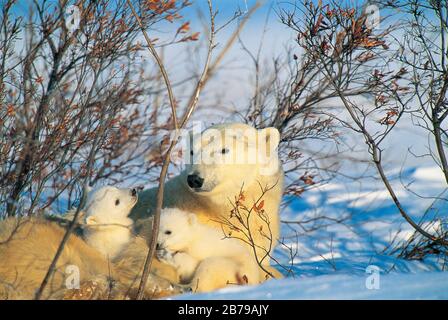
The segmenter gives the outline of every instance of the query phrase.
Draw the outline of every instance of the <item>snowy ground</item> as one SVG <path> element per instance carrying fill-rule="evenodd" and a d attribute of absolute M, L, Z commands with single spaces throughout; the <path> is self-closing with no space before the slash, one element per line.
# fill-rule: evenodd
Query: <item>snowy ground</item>
<path fill-rule="evenodd" d="M 427 272 L 423 273 L 413 274 L 396 273 L 380 276 L 379 289 L 367 289 L 365 282 L 367 277 L 351 276 L 346 274 L 332 275 L 326 275 L 314 277 L 305 277 L 298 279 L 271 280 L 259 286 L 253 287 L 227 288 L 212 293 L 178 296 L 179 299 L 272 299 L 390 299 L 448 299 L 448 279 L 446 273 L 440 272 Z"/>
<path fill-rule="evenodd" d="M 357 187 L 345 180 L 328 184 L 305 193 L 303 197 L 293 199 L 282 211 L 282 221 L 302 221 L 302 225 L 282 223 L 283 245 L 279 245 L 274 254 L 281 265 L 286 266 L 292 270 L 294 275 L 281 280 L 272 280 L 259 286 L 226 288 L 209 294 L 188 294 L 176 297 L 180 299 L 448 299 L 448 272 L 441 271 L 448 268 L 436 257 L 429 257 L 421 261 L 411 261 L 397 258 L 391 252 L 396 244 L 407 239 L 412 233 L 411 227 L 406 224 L 395 208 L 381 184 L 372 182 L 368 188 L 361 186 Z M 444 194 L 445 187 L 439 168 L 422 167 L 404 172 L 390 171 L 389 175 L 398 191 L 398 195 L 405 207 L 413 216 L 416 221 L 420 220 L 422 212 L 428 211 L 427 217 L 447 217 L 446 210 L 448 208 L 446 200 L 435 200 L 424 196 Z M 278 270 L 286 274 L 285 269 L 278 265 Z M 324 214 L 328 218 L 321 218 Z M 367 273 L 373 269 L 374 273 Z M 393 239 L 394 245 L 390 246 Z"/>

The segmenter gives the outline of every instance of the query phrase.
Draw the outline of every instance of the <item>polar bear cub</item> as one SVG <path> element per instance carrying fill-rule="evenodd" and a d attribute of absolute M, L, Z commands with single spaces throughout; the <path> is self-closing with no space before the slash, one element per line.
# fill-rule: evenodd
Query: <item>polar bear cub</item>
<path fill-rule="evenodd" d="M 193 281 L 193 277 L 196 271 L 200 261 L 187 253 L 183 252 L 172 252 L 165 249 L 161 249 L 158 247 L 156 254 L 158 260 L 166 263 L 172 266 L 176 271 L 178 277 L 177 282 L 180 284 L 188 284 Z"/>
<path fill-rule="evenodd" d="M 179 209 L 170 208 L 162 210 L 157 247 L 157 257 L 161 260 L 172 265 L 177 271 L 182 282 L 189 282 L 192 289 L 199 292 L 209 291 L 223 287 L 229 284 L 260 284 L 260 274 L 258 265 L 249 249 L 239 239 L 223 238 L 223 231 L 198 222 L 196 214 L 186 212 Z"/>
<path fill-rule="evenodd" d="M 137 201 L 137 193 L 135 189 L 122 189 L 111 186 L 105 186 L 88 193 L 86 204 L 83 211 L 84 220 L 83 227 L 83 237 L 87 244 L 99 251 L 107 258 L 114 259 L 120 252 L 132 239 L 132 234 L 133 220 L 128 217 L 131 210 Z"/>

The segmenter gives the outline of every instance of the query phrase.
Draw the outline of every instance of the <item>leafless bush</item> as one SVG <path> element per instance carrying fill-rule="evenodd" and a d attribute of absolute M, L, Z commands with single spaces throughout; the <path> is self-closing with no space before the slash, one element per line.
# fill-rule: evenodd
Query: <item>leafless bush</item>
<path fill-rule="evenodd" d="M 348 11 L 344 12 L 345 16 L 333 14 L 333 24 L 340 28 L 329 34 L 332 26 L 323 18 L 330 7 L 316 6 L 311 2 L 304 2 L 278 5 L 277 15 L 283 23 L 297 33 L 297 46 L 286 46 L 283 57 L 273 57 L 270 65 L 262 60 L 262 37 L 259 49 L 251 52 L 241 39 L 240 44 L 252 63 L 253 77 L 253 84 L 251 96 L 248 106 L 242 110 L 237 111 L 237 117 L 257 127 L 274 126 L 280 130 L 282 139 L 279 148 L 279 154 L 282 161 L 286 177 L 285 194 L 299 196 L 305 191 L 330 180 L 340 174 L 339 169 L 343 160 L 353 160 L 353 148 L 340 142 L 340 134 L 347 125 L 340 117 L 341 109 L 333 106 L 339 96 L 339 92 L 334 87 L 331 79 L 325 76 L 324 70 L 314 51 L 311 43 L 322 37 L 317 32 L 328 33 L 328 38 L 339 36 L 337 46 L 343 46 L 344 37 L 341 36 L 344 28 L 354 28 Z M 357 97 L 374 94 L 370 84 L 365 82 L 365 69 L 372 66 L 367 63 L 373 58 L 368 54 L 362 55 L 360 51 L 355 55 L 346 54 L 340 63 L 352 66 L 356 69 L 356 73 L 350 68 L 339 68 L 339 62 L 334 59 L 326 59 L 334 73 L 331 77 L 344 79 L 345 83 L 340 89 L 345 97 Z M 374 49 L 382 44 L 377 38 L 369 37 L 356 39 L 358 45 Z M 339 5 L 335 2 L 333 12 L 338 11 Z M 362 26 L 362 21 L 357 21 L 358 27 Z M 327 43 L 326 51 L 332 44 Z M 305 30 L 311 30 L 312 36 Z M 318 17 L 322 12 L 322 18 Z"/>
<path fill-rule="evenodd" d="M 442 270 L 446 270 L 448 267 L 448 247 L 439 241 L 435 241 L 426 237 L 422 236 L 419 232 L 415 231 L 405 242 L 396 244 L 392 251 L 400 257 L 411 260 L 423 260 L 429 256 L 433 256 L 437 257 L 438 263 L 442 266 Z M 434 235 L 438 238 L 445 239 L 448 237 L 448 232 L 446 228 L 446 224 L 440 219 L 434 219 L 427 223 L 421 225 L 427 230 L 432 230 Z"/>
<path fill-rule="evenodd" d="M 414 125 L 423 126 L 432 133 L 437 152 L 429 152 L 446 177 L 445 155 L 444 151 L 446 134 L 442 125 L 446 115 L 446 91 L 448 87 L 446 68 L 446 21 L 447 1 L 388 1 L 385 7 L 399 9 L 400 14 L 405 13 L 405 19 L 412 19 L 391 24 L 381 21 L 386 27 L 381 29 L 369 23 L 366 3 L 361 3 L 358 7 L 335 1 L 321 1 L 317 3 L 305 1 L 293 5 L 293 10 L 281 12 L 282 22 L 297 32 L 297 44 L 303 52 L 300 58 L 314 67 L 321 80 L 318 88 L 323 88 L 341 102 L 345 110 L 344 114 L 328 111 L 334 121 L 363 138 L 371 161 L 397 209 L 402 216 L 425 241 L 444 246 L 448 243 L 444 234 L 432 234 L 413 219 L 401 203 L 396 191 L 384 169 L 383 156 L 383 146 L 387 138 L 396 132 L 397 123 L 410 114 L 416 121 Z M 394 32 L 399 25 L 404 30 L 403 34 Z M 436 17 L 436 23 L 431 17 Z"/>
<path fill-rule="evenodd" d="M 70 21 L 65 20 L 70 5 L 66 0 L 53 3 L 33 1 L 28 16 L 20 16 L 14 11 L 15 1 L 6 1 L 2 8 L 2 18 L 0 86 L 1 105 L 0 112 L 1 131 L 0 174 L 0 209 L 9 216 L 39 212 L 55 204 L 61 204 L 60 211 L 67 210 L 79 196 L 79 180 L 87 176 L 91 185 L 106 179 L 115 183 L 148 175 L 153 167 L 160 164 L 155 161 L 147 166 L 140 166 L 151 147 L 151 140 L 167 121 L 168 115 L 148 100 L 160 93 L 152 93 L 154 84 L 160 81 L 159 72 L 147 70 L 147 64 L 141 58 L 142 44 L 138 41 L 139 29 L 124 1 L 80 1 L 79 29 L 71 30 Z M 149 28 L 165 20 L 178 20 L 180 10 L 189 3 L 180 1 L 142 2 L 135 2 L 142 15 L 145 28 Z M 97 137 L 98 143 L 94 150 L 95 160 L 92 168 L 87 170 L 86 165 L 91 145 Z M 187 41 L 187 30 L 179 21 L 180 35 L 175 41 Z M 59 202 L 61 193 L 68 199 L 68 203 Z"/>
<path fill-rule="evenodd" d="M 447 139 L 448 92 L 448 52 L 447 48 L 448 24 L 447 16 L 448 12 L 448 1 L 411 1 L 398 1 L 394 3 L 379 2 L 387 9 L 391 9 L 403 15 L 404 32 L 402 36 L 393 38 L 398 50 L 396 61 L 401 64 L 406 72 L 403 81 L 409 89 L 412 99 L 402 99 L 403 93 L 398 93 L 396 99 L 411 118 L 414 126 L 428 133 L 427 154 L 415 154 L 412 150 L 408 151 L 412 157 L 429 159 L 440 168 L 441 172 L 448 184 L 448 164 L 446 155 Z M 446 230 L 446 217 L 435 215 L 428 217 L 428 212 L 436 201 L 445 208 L 447 199 L 442 195 L 425 196 L 425 197 L 435 199 L 421 219 L 421 224 L 425 230 L 432 230 L 433 238 L 421 233 L 414 233 L 410 239 L 403 244 L 397 245 L 396 251 L 403 257 L 411 259 L 422 259 L 426 256 L 432 254 L 444 259 L 442 268 L 446 268 L 446 259 L 448 247 L 448 236 Z M 409 184 L 405 186 L 408 191 L 419 197 L 424 197 L 414 190 L 415 185 Z M 438 228 L 434 229 L 435 224 Z"/>
<path fill-rule="evenodd" d="M 247 199 L 245 195 L 244 186 L 240 190 L 239 194 L 235 196 L 234 201 L 230 200 L 233 208 L 227 217 L 221 217 L 215 221 L 220 223 L 223 231 L 223 238 L 229 238 L 236 239 L 247 245 L 252 250 L 255 260 L 267 278 L 277 278 L 270 269 L 265 268 L 265 261 L 272 261 L 288 275 L 293 275 L 292 268 L 284 263 L 280 263 L 273 255 L 273 246 L 279 241 L 281 246 L 289 250 L 291 265 L 298 252 L 286 244 L 281 240 L 274 238 L 269 217 L 264 208 L 265 197 L 276 185 L 264 186 L 260 185 L 260 191 L 257 199 Z M 267 245 L 260 245 L 259 240 L 257 243 L 258 233 Z M 253 234 L 256 231 L 257 235 Z"/>

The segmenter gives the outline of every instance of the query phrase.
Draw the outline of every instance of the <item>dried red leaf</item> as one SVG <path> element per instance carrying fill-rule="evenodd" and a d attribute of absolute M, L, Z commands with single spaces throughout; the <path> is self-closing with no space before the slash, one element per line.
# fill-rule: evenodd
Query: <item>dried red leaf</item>
<path fill-rule="evenodd" d="M 178 28 L 177 33 L 187 33 L 190 29 L 190 22 L 187 22 L 183 24 Z"/>

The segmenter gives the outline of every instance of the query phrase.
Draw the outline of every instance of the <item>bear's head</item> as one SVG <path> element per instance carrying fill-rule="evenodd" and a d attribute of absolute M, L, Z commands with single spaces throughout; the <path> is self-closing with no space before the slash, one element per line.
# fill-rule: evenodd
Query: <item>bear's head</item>
<path fill-rule="evenodd" d="M 184 179 L 191 191 L 197 194 L 209 197 L 215 195 L 219 196 L 236 195 L 241 188 L 254 184 L 263 176 L 275 176 L 281 169 L 277 149 L 280 139 L 279 131 L 275 128 L 271 127 L 263 129 L 257 129 L 248 125 L 239 123 L 215 125 L 198 134 L 190 133 L 190 162 L 186 165 Z"/>
<path fill-rule="evenodd" d="M 159 257 L 169 253 L 181 252 L 188 248 L 194 236 L 194 228 L 197 223 L 197 218 L 195 214 L 187 212 L 174 208 L 164 208 L 161 213 L 157 245 L 157 254 Z"/>
<path fill-rule="evenodd" d="M 122 223 L 127 220 L 131 210 L 137 201 L 137 193 L 135 189 L 122 189 L 111 186 L 105 186 L 93 191 L 89 191 L 84 209 L 84 214 L 85 224 L 89 226 L 96 225 L 103 225 L 115 223 Z"/>

